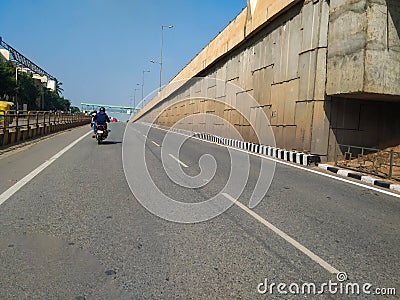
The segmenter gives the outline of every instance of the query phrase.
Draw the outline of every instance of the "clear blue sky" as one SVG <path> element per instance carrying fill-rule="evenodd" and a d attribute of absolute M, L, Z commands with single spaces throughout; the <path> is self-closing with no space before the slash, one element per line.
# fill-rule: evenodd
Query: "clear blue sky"
<path fill-rule="evenodd" d="M 148 69 L 152 72 L 145 74 L 145 95 L 158 88 L 159 82 L 159 65 L 150 63 L 151 58 L 159 61 L 161 25 L 174 25 L 174 29 L 164 29 L 163 66 L 163 83 L 166 84 L 246 6 L 246 0 L 205 0 L 201 1 L 187 0 L 147 0 L 143 1 L 131 0 L 70 0 L 66 1 L 48 0 L 20 0 L 16 1 L 0 1 L 0 36 L 9 44 L 55 77 L 63 83 L 64 97 L 70 99 L 77 106 L 82 102 L 128 105 L 137 83 L 142 83 L 142 70 Z M 141 99 L 141 91 L 136 91 L 136 99 Z"/>

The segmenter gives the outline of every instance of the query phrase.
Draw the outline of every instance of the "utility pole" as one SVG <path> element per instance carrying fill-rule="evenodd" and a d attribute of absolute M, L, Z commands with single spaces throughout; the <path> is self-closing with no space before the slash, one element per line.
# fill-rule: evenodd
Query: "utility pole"
<path fill-rule="evenodd" d="M 169 26 L 162 25 L 161 28 L 161 37 L 160 54 L 160 78 L 159 87 L 159 91 L 161 91 L 162 82 L 162 78 L 163 60 L 163 32 L 164 28 L 172 29 L 173 27 L 173 25 L 167 25 Z"/>
<path fill-rule="evenodd" d="M 134 115 L 136 112 L 136 91 L 141 90 L 139 88 L 135 88 L 134 91 Z M 136 86 L 140 86 L 139 82 L 138 84 L 137 82 Z"/>
<path fill-rule="evenodd" d="M 142 73 L 142 101 L 141 106 L 142 106 L 141 108 L 145 107 L 144 106 L 144 75 L 146 72 L 150 72 L 150 70 L 143 70 Z"/>

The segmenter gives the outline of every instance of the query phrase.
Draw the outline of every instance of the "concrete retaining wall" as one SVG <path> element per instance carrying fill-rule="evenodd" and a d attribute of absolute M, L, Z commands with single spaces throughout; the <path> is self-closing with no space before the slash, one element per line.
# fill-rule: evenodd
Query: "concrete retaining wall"
<path fill-rule="evenodd" d="M 398 114 L 400 102 L 400 72 L 399 5 L 397 0 L 324 0 L 290 1 L 285 8 L 281 7 L 275 15 L 268 17 L 268 5 L 283 1 L 258 0 L 257 6 L 243 11 L 210 45 L 215 51 L 203 51 L 173 80 L 202 76 L 239 86 L 243 91 L 229 94 L 223 84 L 210 84 L 196 87 L 191 83 L 167 87 L 144 108 L 134 119 L 150 122 L 157 116 L 157 124 L 171 126 L 186 116 L 202 113 L 216 115 L 232 124 L 247 142 L 257 142 L 253 131 L 261 129 L 251 128 L 249 120 L 235 110 L 236 105 L 249 112 L 249 117 L 256 120 L 262 111 L 267 115 L 276 138 L 276 146 L 280 148 L 293 149 L 320 155 L 323 161 L 333 159 L 339 144 L 345 143 L 357 146 L 384 147 L 400 144 L 400 127 Z M 181 125 L 185 129 L 228 137 L 227 129 L 216 122 L 209 124 L 200 119 Z M 228 36 L 237 37 L 238 32 L 244 33 L 240 42 L 235 39 L 237 45 L 230 49 L 225 42 L 217 43 L 222 40 L 230 42 Z M 244 92 L 252 95 L 259 104 L 251 106 L 243 96 Z M 258 26 L 247 35 L 246 25 L 253 23 L 256 18 Z M 214 101 L 223 98 L 234 104 L 232 108 Z M 387 43 L 382 47 L 383 36 L 378 28 L 386 28 Z M 198 101 L 191 101 L 199 91 L 208 98 Z M 258 18 L 264 14 L 264 21 L 261 26 Z M 199 72 L 199 61 L 203 61 L 203 67 Z M 222 47 L 219 52 L 215 48 L 215 43 Z M 379 27 L 384 18 L 386 27 Z M 381 11 L 387 14 L 380 15 Z"/>
<path fill-rule="evenodd" d="M 400 100 L 400 41 L 399 37 L 400 29 L 400 0 L 359 0 L 355 1 L 341 0 L 332 0 L 330 6 L 330 22 L 328 44 L 327 95 L 343 95 L 347 97 L 366 99 L 391 99 Z"/>

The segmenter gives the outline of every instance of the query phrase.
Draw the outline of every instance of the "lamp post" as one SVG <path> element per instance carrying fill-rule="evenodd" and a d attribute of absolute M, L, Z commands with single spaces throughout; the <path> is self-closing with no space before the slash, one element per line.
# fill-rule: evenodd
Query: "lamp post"
<path fill-rule="evenodd" d="M 23 68 L 19 65 L 17 65 L 15 69 L 15 80 L 18 87 L 18 71 L 23 71 Z M 18 93 L 18 89 L 16 89 L 15 99 L 16 105 L 17 110 L 19 110 Z"/>
<path fill-rule="evenodd" d="M 136 112 L 136 91 L 141 90 L 139 88 L 135 88 L 134 91 L 134 115 Z M 139 82 L 138 84 L 137 82 L 136 86 L 140 86 Z"/>
<path fill-rule="evenodd" d="M 17 111 L 19 110 L 18 99 L 18 95 L 17 93 L 18 89 L 16 89 L 15 99 Z M 16 73 L 15 71 L 15 77 L 16 83 L 18 86 L 18 65 L 15 69 Z"/>
<path fill-rule="evenodd" d="M 142 73 L 142 109 L 144 106 L 144 75 L 146 72 L 150 72 L 150 70 L 143 70 Z"/>
<path fill-rule="evenodd" d="M 154 64 L 159 64 L 160 66 L 160 73 L 159 77 L 160 75 L 159 87 L 158 91 L 160 92 L 161 91 L 162 81 L 162 73 L 161 75 L 162 69 L 162 62 L 157 61 L 153 59 L 149 61 Z"/>
<path fill-rule="evenodd" d="M 163 62 L 163 58 L 162 53 L 163 55 L 163 34 L 164 28 L 172 29 L 173 27 L 173 25 L 167 25 L 169 26 L 163 25 L 161 27 L 161 35 L 160 52 L 160 62 L 159 60 L 160 68 L 160 78 L 159 87 L 159 91 L 161 91 L 162 81 L 162 74 Z"/>

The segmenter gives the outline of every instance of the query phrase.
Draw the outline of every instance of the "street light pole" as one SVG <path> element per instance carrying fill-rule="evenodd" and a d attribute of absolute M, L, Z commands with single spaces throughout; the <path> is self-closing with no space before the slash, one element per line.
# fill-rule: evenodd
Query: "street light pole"
<path fill-rule="evenodd" d="M 150 72 L 150 70 L 143 70 L 142 73 L 142 109 L 144 106 L 144 75 L 146 72 Z"/>
<path fill-rule="evenodd" d="M 139 88 L 135 88 L 134 91 L 134 115 L 136 112 L 136 91 L 141 90 Z M 135 85 L 140 86 L 140 84 L 138 83 Z"/>
<path fill-rule="evenodd" d="M 160 67 L 160 78 L 159 87 L 159 91 L 161 91 L 162 81 L 162 77 L 163 59 L 162 55 L 163 53 L 163 32 L 164 28 L 167 28 L 172 29 L 173 27 L 173 25 L 167 25 L 169 26 L 163 25 L 161 27 L 161 37 L 160 54 L 160 63 L 159 61 Z"/>
<path fill-rule="evenodd" d="M 17 111 L 19 110 L 18 102 L 18 98 L 17 94 L 18 88 L 16 90 L 15 99 Z M 16 83 L 18 86 L 18 65 L 15 70 L 16 70 L 15 77 Z"/>

